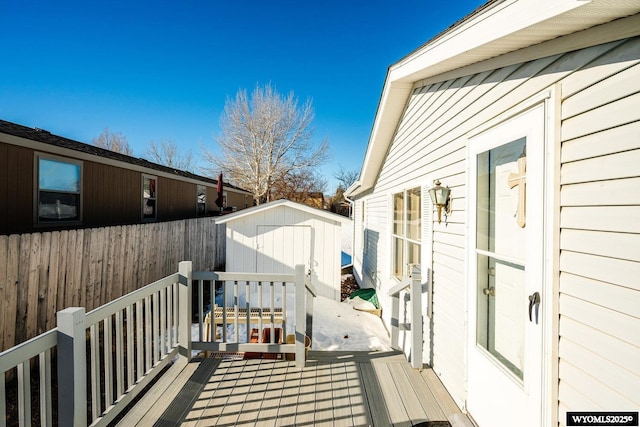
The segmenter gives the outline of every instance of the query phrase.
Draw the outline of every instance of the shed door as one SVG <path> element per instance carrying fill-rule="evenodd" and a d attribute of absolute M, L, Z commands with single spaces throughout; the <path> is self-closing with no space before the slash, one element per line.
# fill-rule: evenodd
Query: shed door
<path fill-rule="evenodd" d="M 310 271 L 311 261 L 312 235 L 310 226 L 257 225 L 257 247 L 256 272 L 261 273 L 270 273 L 293 274 L 295 265 L 304 263 L 306 272 Z"/>

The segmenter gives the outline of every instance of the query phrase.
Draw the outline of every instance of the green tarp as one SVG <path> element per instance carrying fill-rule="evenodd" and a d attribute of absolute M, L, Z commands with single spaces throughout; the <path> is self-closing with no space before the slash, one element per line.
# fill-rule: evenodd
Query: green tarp
<path fill-rule="evenodd" d="M 375 289 L 367 288 L 365 289 L 359 289 L 353 292 L 350 296 L 351 299 L 358 297 L 371 303 L 375 306 L 376 310 L 380 308 Z"/>

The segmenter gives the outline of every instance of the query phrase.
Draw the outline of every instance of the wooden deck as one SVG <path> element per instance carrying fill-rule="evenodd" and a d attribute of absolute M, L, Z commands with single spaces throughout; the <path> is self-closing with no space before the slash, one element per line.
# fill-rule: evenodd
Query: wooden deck
<path fill-rule="evenodd" d="M 417 370 L 410 367 L 402 353 L 394 352 L 316 352 L 310 351 L 306 368 L 298 369 L 293 361 L 261 359 L 227 360 L 212 358 L 185 363 L 176 362 L 144 397 L 119 423 L 123 426 L 172 426 L 176 425 L 191 426 L 380 426 L 472 426 L 469 420 L 462 414 L 431 369 Z"/>

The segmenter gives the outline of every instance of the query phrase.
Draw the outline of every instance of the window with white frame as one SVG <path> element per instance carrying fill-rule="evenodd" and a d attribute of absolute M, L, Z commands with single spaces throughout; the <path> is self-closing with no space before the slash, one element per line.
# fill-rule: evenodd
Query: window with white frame
<path fill-rule="evenodd" d="M 420 187 L 411 189 L 400 192 L 393 195 L 393 214 L 392 237 L 392 275 L 396 278 L 400 280 L 408 276 L 410 264 L 420 264 L 421 238 L 421 191 Z"/>
<path fill-rule="evenodd" d="M 58 223 L 79 223 L 81 219 L 81 196 L 82 162 L 68 159 L 40 154 L 36 154 L 37 186 L 37 224 Z"/>
<path fill-rule="evenodd" d="M 142 217 L 143 221 L 153 221 L 157 219 L 157 177 L 148 175 L 142 175 Z"/>

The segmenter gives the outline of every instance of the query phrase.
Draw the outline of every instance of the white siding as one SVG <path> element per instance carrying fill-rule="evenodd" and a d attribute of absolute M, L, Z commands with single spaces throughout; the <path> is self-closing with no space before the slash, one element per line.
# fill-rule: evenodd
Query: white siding
<path fill-rule="evenodd" d="M 637 366 L 640 354 L 640 231 L 640 40 L 635 37 L 576 73 L 563 83 L 562 116 L 561 222 L 559 353 L 559 423 L 564 425 L 566 411 L 593 410 L 636 410 L 640 405 L 640 371 Z"/>
<path fill-rule="evenodd" d="M 631 342 L 625 334 L 639 335 L 638 310 L 629 312 L 630 305 L 615 303 L 620 298 L 630 298 L 637 306 L 640 217 L 640 139 L 638 131 L 640 127 L 640 75 L 638 66 L 640 40 L 617 41 L 563 54 L 559 54 L 443 82 L 433 78 L 415 89 L 410 97 L 372 192 L 366 196 L 366 228 L 372 236 L 355 249 L 362 252 L 362 274 L 365 285 L 377 287 L 385 309 L 387 292 L 394 284 L 389 268 L 390 258 L 389 228 L 391 212 L 389 204 L 391 194 L 429 178 L 437 178 L 452 189 L 452 213 L 446 222 L 433 224 L 433 367 L 457 403 L 463 407 L 465 399 L 465 310 L 466 155 L 467 133 L 530 97 L 558 84 L 563 94 L 561 198 L 563 204 L 561 217 L 562 245 L 561 268 L 569 269 L 560 279 L 560 377 L 559 408 L 586 409 L 578 402 L 606 401 L 598 398 L 599 392 L 609 398 L 637 389 L 635 396 L 627 396 L 624 407 L 633 402 L 639 407 L 640 379 L 629 367 L 631 355 L 638 356 L 638 342 Z M 584 324 L 584 316 L 572 317 L 565 309 L 595 305 L 603 323 L 625 326 L 626 332 Z M 584 349 L 590 333 L 603 342 L 612 342 L 625 352 L 612 354 L 598 348 Z M 613 292 L 610 298 L 590 302 L 585 290 L 602 285 Z M 589 368 L 601 360 L 608 360 L 609 373 L 595 372 Z M 568 273 L 576 277 L 589 278 L 589 285 L 569 285 Z M 610 202 L 605 191 L 620 195 L 620 199 Z M 620 246 L 612 252 L 605 251 L 612 243 Z M 582 246 L 577 243 L 583 238 L 588 242 Z M 580 153 L 593 153 L 583 158 Z M 577 380 L 582 375 L 589 378 Z"/>
<path fill-rule="evenodd" d="M 362 286 L 363 282 L 363 256 L 364 252 L 363 248 L 364 244 L 365 222 L 364 217 L 365 213 L 365 209 L 364 207 L 366 202 L 363 198 L 354 203 L 353 206 L 353 220 L 354 224 L 353 247 L 352 255 L 353 271 L 354 276 L 359 285 Z"/>
<path fill-rule="evenodd" d="M 388 199 L 386 195 L 369 196 L 365 201 L 366 205 L 367 217 L 364 237 L 363 258 L 363 283 L 364 287 L 371 287 L 377 289 L 380 296 L 389 290 L 383 287 L 383 277 L 387 277 L 390 275 L 388 254 L 389 256 L 387 231 L 388 227 Z M 383 315 L 390 313 L 390 307 L 385 299 L 382 297 L 380 301 L 383 307 Z"/>

